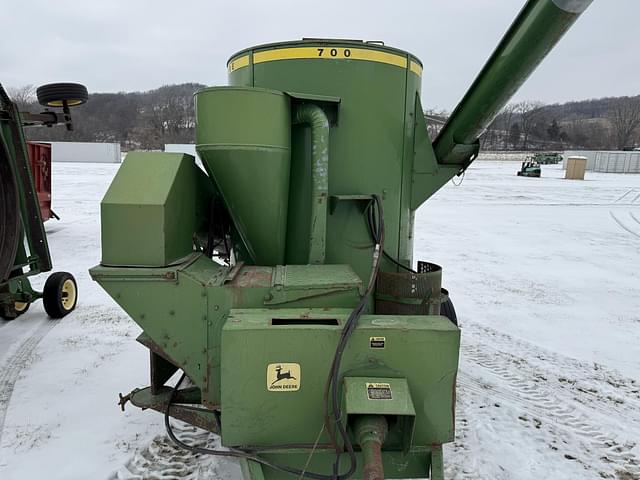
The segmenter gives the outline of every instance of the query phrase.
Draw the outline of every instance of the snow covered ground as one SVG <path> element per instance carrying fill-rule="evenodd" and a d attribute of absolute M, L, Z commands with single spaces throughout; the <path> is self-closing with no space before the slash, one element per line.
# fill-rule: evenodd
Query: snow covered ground
<path fill-rule="evenodd" d="M 444 282 L 456 304 L 463 334 L 458 393 L 457 441 L 444 449 L 448 479 L 640 479 L 640 223 L 640 176 L 587 173 L 587 181 L 565 181 L 560 166 L 543 166 L 543 179 L 516 178 L 517 164 L 509 162 L 475 162 L 461 186 L 448 185 L 416 214 L 416 259 L 428 259 L 444 266 Z M 118 393 L 147 383 L 147 352 L 134 341 L 139 330 L 88 276 L 87 269 L 99 262 L 99 203 L 118 165 L 54 164 L 54 208 L 63 220 L 46 224 L 56 269 L 74 272 L 79 283 L 81 303 L 76 312 L 59 322 L 46 320 L 40 303 L 18 321 L 0 323 L 0 479 L 168 479 L 241 478 L 233 462 L 194 457 L 173 447 L 164 436 L 161 415 L 130 408 L 123 414 L 116 405 Z M 181 435 L 195 443 L 215 445 L 215 437 L 181 426 Z"/>

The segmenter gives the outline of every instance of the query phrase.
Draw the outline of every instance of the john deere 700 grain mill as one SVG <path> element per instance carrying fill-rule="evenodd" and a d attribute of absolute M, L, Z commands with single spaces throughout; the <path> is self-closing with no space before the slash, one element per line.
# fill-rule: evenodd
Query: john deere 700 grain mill
<path fill-rule="evenodd" d="M 200 169 L 189 155 L 166 153 L 129 153 L 102 202 L 102 261 L 91 274 L 144 330 L 138 340 L 150 349 L 151 387 L 135 390 L 120 401 L 164 412 L 169 435 L 178 443 L 197 452 L 238 457 L 248 478 L 271 479 L 303 477 L 319 480 L 358 478 L 443 478 L 442 444 L 453 441 L 456 380 L 460 333 L 451 318 L 439 315 L 446 296 L 440 288 L 441 268 L 422 261 L 412 272 L 413 212 L 451 178 L 464 172 L 479 152 L 478 138 L 491 120 L 589 4 L 590 0 L 529 0 L 433 144 L 427 135 L 420 97 L 422 63 L 413 55 L 378 42 L 314 39 L 258 46 L 234 54 L 228 64 L 230 86 L 209 88 L 196 93 L 197 149 L 207 173 Z M 169 415 L 220 434 L 225 451 L 185 446 L 170 430 Z M 164 385 L 179 370 L 185 372 L 175 388 Z"/>

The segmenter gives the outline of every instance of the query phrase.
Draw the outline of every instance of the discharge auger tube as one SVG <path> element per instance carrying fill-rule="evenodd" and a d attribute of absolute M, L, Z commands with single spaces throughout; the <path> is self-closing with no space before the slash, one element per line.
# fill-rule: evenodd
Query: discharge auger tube
<path fill-rule="evenodd" d="M 434 142 L 436 157 L 439 163 L 465 166 L 477 151 L 476 141 L 511 98 L 593 0 L 529 0 L 523 8 L 461 101 L 458 105 Z"/>

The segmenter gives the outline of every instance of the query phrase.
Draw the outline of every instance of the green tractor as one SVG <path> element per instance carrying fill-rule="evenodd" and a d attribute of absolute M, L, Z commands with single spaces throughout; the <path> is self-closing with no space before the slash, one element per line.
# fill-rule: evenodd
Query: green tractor
<path fill-rule="evenodd" d="M 68 129 L 73 130 L 69 108 L 85 103 L 88 98 L 87 89 L 82 85 L 70 83 L 46 84 L 37 89 L 38 102 L 48 108 L 38 114 L 20 111 L 0 84 L 0 319 L 13 320 L 27 311 L 31 303 L 42 298 L 45 310 L 51 318 L 62 318 L 75 308 L 78 294 L 76 281 L 69 272 L 57 272 L 49 276 L 41 293 L 31 286 L 30 277 L 52 270 L 52 263 L 38 198 L 31 169 L 23 130 L 23 126 L 51 126 L 64 123 Z M 49 108 L 62 109 L 56 111 Z"/>
<path fill-rule="evenodd" d="M 553 165 L 557 164 L 563 160 L 562 155 L 556 152 L 540 152 L 534 154 L 532 160 L 536 162 L 541 165 Z"/>
<path fill-rule="evenodd" d="M 522 162 L 521 169 L 517 172 L 517 176 L 528 177 L 533 177 L 537 178 L 541 177 L 541 168 L 539 163 L 530 159 L 528 159 Z"/>

